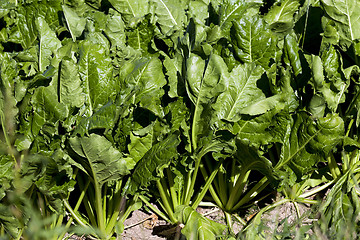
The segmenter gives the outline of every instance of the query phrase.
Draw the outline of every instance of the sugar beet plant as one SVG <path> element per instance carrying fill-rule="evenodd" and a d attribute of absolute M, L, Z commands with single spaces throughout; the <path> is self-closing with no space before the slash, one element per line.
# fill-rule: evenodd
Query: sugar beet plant
<path fill-rule="evenodd" d="M 228 231 L 232 234 L 232 215 L 248 226 L 239 236 L 251 237 L 264 211 L 287 202 L 295 205 L 319 203 L 312 196 L 333 186 L 327 198 L 320 208 L 325 224 L 340 228 L 337 222 L 358 221 L 360 206 L 358 195 L 360 145 L 358 140 L 359 108 L 360 5 L 358 0 L 303 0 L 264 1 L 260 0 L 142 0 L 134 1 L 112 0 L 63 0 L 59 1 L 14 0 L 0 2 L 0 119 L 1 127 L 0 168 L 0 235 L 12 239 L 61 239 L 67 234 L 84 233 L 100 239 L 120 238 L 126 218 L 143 204 L 174 226 L 176 239 L 182 234 L 189 239 L 215 239 L 223 234 L 226 226 L 209 220 L 194 210 L 206 200 L 215 204 L 225 212 Z M 285 198 L 262 209 L 251 222 L 247 223 L 236 214 L 275 191 L 281 192 Z"/>

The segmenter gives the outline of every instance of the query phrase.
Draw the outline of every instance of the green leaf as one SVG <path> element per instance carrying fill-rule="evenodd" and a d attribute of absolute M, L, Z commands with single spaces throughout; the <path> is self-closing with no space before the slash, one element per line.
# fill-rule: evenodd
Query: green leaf
<path fill-rule="evenodd" d="M 163 65 L 159 59 L 155 57 L 151 58 L 142 58 L 128 64 L 126 67 L 128 69 L 128 73 L 123 76 L 120 76 L 122 83 L 123 94 L 127 94 L 132 91 L 136 92 L 135 93 L 132 99 L 132 104 L 139 104 L 143 108 L 147 109 L 151 111 L 156 115 L 161 117 L 164 115 L 160 100 L 164 93 L 163 87 L 167 83 L 164 75 L 162 69 Z"/>
<path fill-rule="evenodd" d="M 3 204 L 0 204 L 0 224 L 4 229 L 6 234 L 10 237 L 15 238 L 19 235 L 21 223 L 16 217 L 13 212 L 11 212 L 10 207 Z"/>
<path fill-rule="evenodd" d="M 290 135 L 285 135 L 285 138 L 280 160 L 275 168 L 278 168 L 291 161 L 294 166 L 303 174 L 314 168 L 316 163 L 320 161 L 324 161 L 327 156 L 337 145 L 341 143 L 344 136 L 344 122 L 340 116 L 333 114 L 329 114 L 328 116 L 321 118 L 316 121 L 306 114 L 305 113 L 297 114 L 297 118 L 295 122 L 292 126 Z M 286 136 L 290 136 L 287 141 Z"/>
<path fill-rule="evenodd" d="M 219 11 L 219 23 L 220 27 L 223 31 L 226 37 L 227 35 L 228 37 L 230 29 L 232 25 L 232 21 L 235 20 L 242 18 L 245 15 L 251 16 L 255 14 L 258 10 L 262 4 L 262 1 L 256 0 L 239 0 L 233 1 L 227 0 L 223 0 L 220 6 Z"/>
<path fill-rule="evenodd" d="M 64 120 L 68 115 L 68 111 L 67 107 L 63 104 L 58 102 L 58 97 L 55 91 L 54 87 L 51 86 L 47 87 L 41 87 L 37 88 L 31 100 L 34 110 L 34 114 L 32 124 L 32 133 L 35 137 L 37 135 L 44 124 L 55 124 L 59 121 Z"/>
<path fill-rule="evenodd" d="M 271 161 L 266 158 L 267 157 L 262 156 L 260 152 L 254 147 L 250 146 L 251 143 L 247 141 L 246 142 L 237 138 L 236 141 L 236 149 L 237 147 L 236 156 L 236 160 L 240 162 L 240 164 L 243 169 L 252 170 L 257 170 L 269 178 L 267 179 L 272 179 L 273 177 L 273 169 Z"/>
<path fill-rule="evenodd" d="M 118 115 L 119 108 L 117 108 L 115 104 L 114 104 L 110 102 L 102 107 L 92 115 L 89 117 L 82 119 L 78 124 L 75 129 L 73 134 L 74 136 L 78 134 L 81 136 L 83 136 L 97 130 L 102 130 L 106 133 L 114 127 L 116 122 L 117 122 L 119 116 Z"/>
<path fill-rule="evenodd" d="M 142 129 L 137 130 L 130 133 L 130 144 L 128 145 L 128 149 L 130 157 L 132 157 L 135 162 L 138 162 L 145 154 L 148 150 L 150 150 L 156 140 L 156 134 L 154 131 L 155 124 L 159 123 L 155 120 L 153 123 Z"/>
<path fill-rule="evenodd" d="M 37 34 L 36 19 L 40 17 L 46 21 L 49 25 L 52 30 L 59 26 L 58 6 L 53 6 L 57 4 L 55 2 L 51 3 L 49 2 L 43 3 L 39 3 L 33 2 L 35 3 L 19 6 L 16 11 L 17 15 L 16 24 L 9 23 L 14 26 L 9 29 L 9 41 L 20 44 L 26 50 L 36 44 Z"/>
<path fill-rule="evenodd" d="M 226 226 L 222 224 L 213 221 L 203 216 L 192 208 L 188 206 L 180 205 L 175 208 L 175 216 L 178 221 L 185 224 L 185 227 L 180 232 L 185 235 L 188 240 L 215 240 L 219 236 L 223 235 L 223 231 L 225 230 Z"/>
<path fill-rule="evenodd" d="M 216 111 L 218 118 L 233 122 L 240 121 L 241 117 L 242 110 L 260 100 L 265 99 L 265 96 L 262 90 L 258 88 L 257 84 L 259 80 L 264 73 L 265 72 L 263 68 L 254 64 L 246 64 L 242 65 L 239 65 L 232 70 L 230 76 L 227 80 L 226 89 L 218 98 L 216 102 L 213 107 Z"/>
<path fill-rule="evenodd" d="M 321 3 L 326 13 L 334 22 L 337 27 L 337 31 L 339 32 L 341 37 L 347 41 L 352 41 L 356 40 L 360 38 L 360 6 L 358 0 L 348 0 L 344 1 L 336 0 L 321 0 Z"/>
<path fill-rule="evenodd" d="M 183 24 L 186 20 L 185 9 L 185 5 L 183 1 L 175 0 L 149 0 L 153 10 L 152 14 L 156 17 L 156 21 L 160 26 L 161 31 L 164 36 L 170 36 L 174 32 L 178 30 L 183 29 Z"/>
<path fill-rule="evenodd" d="M 280 4 L 274 4 L 266 15 L 265 19 L 270 26 L 271 30 L 275 32 L 280 33 L 285 32 L 293 28 L 294 24 L 294 15 L 296 11 L 298 11 L 299 6 L 300 4 L 298 0 L 285 0 L 280 2 Z"/>
<path fill-rule="evenodd" d="M 285 36 L 284 49 L 284 60 L 287 65 L 291 67 L 295 75 L 296 76 L 297 76 L 302 73 L 302 68 L 299 54 L 300 50 L 296 36 L 293 35 L 295 34 L 289 34 Z"/>
<path fill-rule="evenodd" d="M 60 40 L 56 37 L 55 32 L 52 31 L 47 23 L 43 18 L 39 17 L 36 20 L 36 24 L 39 34 L 39 40 L 40 44 L 39 49 L 39 59 L 38 61 L 39 69 L 41 72 L 45 71 L 48 66 L 50 65 L 51 59 L 52 57 L 61 46 L 61 44 Z"/>
<path fill-rule="evenodd" d="M 86 116 L 91 116 L 93 112 L 100 108 L 102 106 L 106 104 L 109 100 L 114 99 L 116 92 L 119 88 L 118 84 L 116 84 L 116 81 L 113 77 L 113 69 L 112 62 L 110 58 L 106 53 L 106 49 L 99 45 L 85 41 L 80 44 L 79 50 L 80 58 L 78 63 L 79 65 L 79 70 L 80 78 L 82 82 L 82 86 L 86 101 L 85 104 L 87 108 Z"/>
<path fill-rule="evenodd" d="M 125 29 L 125 25 L 122 19 L 120 14 L 114 11 L 113 10 L 113 15 L 108 15 L 107 18 L 106 27 L 104 31 L 104 32 L 109 39 L 110 42 L 112 47 L 116 47 L 116 46 L 120 47 L 125 45 L 126 40 Z M 111 10 L 110 13 L 112 12 Z"/>
<path fill-rule="evenodd" d="M 262 145 L 267 145 L 274 141 L 276 131 L 278 130 L 277 127 L 282 128 L 280 116 L 279 117 L 275 116 L 276 112 L 275 110 L 264 113 L 258 116 L 242 116 L 242 119 L 233 124 L 232 128 L 229 130 L 240 139 L 247 142 L 252 146 L 256 146 L 258 147 Z"/>
<path fill-rule="evenodd" d="M 182 70 L 182 66 L 183 60 L 180 54 L 179 54 L 174 57 L 176 58 L 171 58 L 165 55 L 165 59 L 163 63 L 166 70 L 166 74 L 168 78 L 169 84 L 170 89 L 168 95 L 172 98 L 180 96 L 184 93 L 185 89 L 185 87 L 181 76 Z"/>
<path fill-rule="evenodd" d="M 176 147 L 180 144 L 179 135 L 175 133 L 170 135 L 165 139 L 157 144 L 153 145 L 151 149 L 147 151 L 140 161 L 138 162 L 134 171 L 132 175 L 128 191 L 129 194 L 134 194 L 136 191 L 147 188 L 150 185 L 151 181 L 159 179 L 162 175 L 163 169 L 169 166 L 172 160 L 176 159 L 179 154 Z"/>
<path fill-rule="evenodd" d="M 11 183 L 15 176 L 14 171 L 14 159 L 9 155 L 0 155 L 0 166 L 2 170 L 0 174 L 0 185 L 2 186 L 0 190 L 0 201 L 3 199 L 6 194 L 5 191 L 6 191 L 11 188 Z"/>
<path fill-rule="evenodd" d="M 276 49 L 275 46 L 276 42 L 274 36 L 264 20 L 260 17 L 256 16 L 250 18 L 246 16 L 237 21 L 234 21 L 231 31 L 231 40 L 237 54 L 241 61 L 248 63 L 255 63 L 262 66 L 263 68 L 268 69 L 269 67 L 269 63 L 271 58 L 275 58 L 275 53 Z"/>
<path fill-rule="evenodd" d="M 74 42 L 76 41 L 76 38 L 80 37 L 85 28 L 86 23 L 86 19 L 78 16 L 76 12 L 69 7 L 65 5 L 62 5 L 62 7 L 65 17 L 68 29 L 71 35 Z"/>
<path fill-rule="evenodd" d="M 81 164 L 86 171 L 86 174 L 99 184 L 100 186 L 109 181 L 121 179 L 124 175 L 129 174 L 131 169 L 134 167 L 135 163 L 132 159 L 124 158 L 122 153 L 113 147 L 111 143 L 105 137 L 94 134 L 90 134 L 89 137 L 77 137 L 69 139 L 69 143 L 72 150 L 79 156 L 75 160 Z"/>
<path fill-rule="evenodd" d="M 154 25 L 150 23 L 150 15 L 147 15 L 141 22 L 132 28 L 131 29 L 127 29 L 126 34 L 127 41 L 128 45 L 137 50 L 139 50 L 143 53 L 143 57 L 149 54 L 149 49 L 154 37 L 154 31 L 155 27 Z"/>
<path fill-rule="evenodd" d="M 195 107 L 192 128 L 192 143 L 195 151 L 197 147 L 197 143 L 201 138 L 209 135 L 212 113 L 213 110 L 211 108 L 212 104 L 224 89 L 224 82 L 228 73 L 226 64 L 220 56 L 213 54 L 210 57 L 207 63 L 197 55 L 192 54 L 186 63 L 187 67 L 186 84 L 188 95 Z"/>
<path fill-rule="evenodd" d="M 135 23 L 141 18 L 145 16 L 145 15 L 149 13 L 149 1 L 147 0 L 109 0 L 109 1 L 116 10 L 120 13 L 123 18 L 124 22 L 131 25 Z"/>
<path fill-rule="evenodd" d="M 345 101 L 345 93 L 348 87 L 347 81 L 344 78 L 341 68 L 342 63 L 340 61 L 340 57 L 337 51 L 332 47 L 328 51 L 324 52 L 322 56 L 323 62 L 320 57 L 313 55 L 312 60 L 313 86 L 316 91 L 321 94 L 327 104 L 328 108 L 332 111 L 335 112 L 339 104 Z"/>
<path fill-rule="evenodd" d="M 85 102 L 85 97 L 81 86 L 81 82 L 78 70 L 78 66 L 73 60 L 67 59 L 63 59 L 60 64 L 59 84 L 60 92 L 60 102 L 63 103 L 69 107 L 69 109 L 76 107 L 76 108 L 80 108 Z"/>
<path fill-rule="evenodd" d="M 340 177 L 332 188 L 331 188 L 319 210 L 324 216 L 324 219 L 328 225 L 333 226 L 335 232 L 343 231 L 344 225 L 342 224 L 353 224 L 352 221 L 357 221 L 356 218 L 360 212 L 360 202 L 357 196 L 356 189 L 357 185 L 354 181 L 354 174 L 352 170 L 348 170 L 344 175 Z"/>

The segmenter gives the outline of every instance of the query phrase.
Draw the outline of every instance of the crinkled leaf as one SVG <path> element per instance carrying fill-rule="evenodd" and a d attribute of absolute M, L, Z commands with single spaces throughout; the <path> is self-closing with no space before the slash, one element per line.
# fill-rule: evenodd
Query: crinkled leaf
<path fill-rule="evenodd" d="M 109 103 L 105 105 L 102 107 L 91 116 L 83 119 L 79 122 L 74 131 L 74 135 L 78 134 L 82 136 L 86 134 L 93 132 L 91 131 L 104 130 L 105 134 L 106 132 L 114 127 L 116 122 L 118 119 L 118 109 L 115 104 L 114 104 L 110 102 Z"/>
<path fill-rule="evenodd" d="M 282 166 L 290 161 L 300 172 L 305 173 L 314 167 L 320 161 L 324 161 L 325 157 L 333 150 L 333 148 L 341 142 L 344 135 L 344 122 L 338 115 L 332 114 L 314 121 L 311 117 L 304 113 L 300 113 L 291 128 L 291 132 L 288 139 L 285 140 L 280 160 L 276 168 Z"/>
<path fill-rule="evenodd" d="M 127 44 L 131 47 L 142 52 L 143 56 L 145 56 L 149 53 L 149 49 L 154 37 L 154 31 L 155 27 L 154 25 L 150 23 L 150 15 L 147 15 L 141 22 L 134 27 L 130 29 L 127 29 L 126 34 Z"/>
<path fill-rule="evenodd" d="M 285 32 L 294 27 L 294 15 L 296 11 L 297 11 L 300 4 L 298 0 L 284 0 L 286 1 L 281 1 L 280 4 L 274 4 L 266 15 L 265 19 L 270 26 L 271 29 L 275 32 L 282 33 L 280 32 Z"/>
<path fill-rule="evenodd" d="M 269 65 L 270 59 L 275 57 L 275 52 L 276 50 L 275 45 L 276 43 L 275 38 L 266 23 L 261 17 L 257 16 L 249 17 L 245 16 L 237 21 L 233 21 L 233 25 L 231 31 L 231 40 L 237 54 L 241 61 L 248 63 L 255 63 L 262 66 L 263 68 L 268 69 Z"/>
<path fill-rule="evenodd" d="M 188 240 L 215 240 L 219 236 L 223 235 L 223 231 L 225 230 L 226 226 L 222 224 L 213 221 L 203 216 L 192 208 L 184 205 L 180 205 L 175 208 L 175 216 L 178 221 L 185 224 L 185 227 L 180 232 L 185 235 Z"/>
<path fill-rule="evenodd" d="M 129 174 L 131 169 L 134 167 L 135 163 L 132 159 L 124 158 L 122 153 L 113 147 L 111 142 L 108 141 L 105 137 L 94 134 L 90 134 L 89 137 L 80 137 L 70 138 L 69 143 L 71 148 L 78 156 L 75 160 L 81 164 L 86 171 L 86 175 L 87 174 L 97 183 L 101 186 L 105 183 L 112 180 L 117 180 L 121 179 L 124 175 Z"/>
<path fill-rule="evenodd" d="M 234 1 L 230 0 L 223 0 L 220 6 L 219 11 L 219 23 L 220 27 L 224 32 L 226 36 L 228 36 L 232 23 L 233 20 L 237 20 L 241 18 L 245 15 L 247 15 L 251 16 L 255 14 L 263 3 L 262 2 L 261 0 L 238 0 Z"/>
<path fill-rule="evenodd" d="M 113 48 L 117 46 L 120 47 L 125 45 L 126 40 L 125 29 L 125 25 L 122 19 L 120 14 L 115 14 L 115 13 L 112 15 L 107 17 L 106 27 L 104 31 L 104 32 L 109 39 Z"/>
<path fill-rule="evenodd" d="M 72 9 L 69 7 L 65 5 L 62 5 L 62 7 L 65 17 L 68 29 L 71 35 L 74 42 L 76 41 L 76 38 L 80 37 L 85 28 L 86 23 L 86 19 L 78 16 L 76 12 Z"/>
<path fill-rule="evenodd" d="M 164 93 L 163 86 L 167 83 L 164 75 L 162 69 L 163 65 L 159 59 L 155 57 L 149 59 L 147 58 L 143 58 L 131 63 L 127 66 L 129 70 L 127 75 L 123 76 L 122 83 L 122 88 L 125 93 L 129 93 L 129 92 L 134 90 L 135 94 L 132 100 L 132 104 L 140 104 L 141 107 L 147 109 L 151 111 L 155 114 L 159 116 L 163 116 L 163 111 L 160 100 Z"/>
<path fill-rule="evenodd" d="M 242 168 L 245 169 L 252 170 L 256 170 L 260 172 L 266 176 L 270 179 L 273 178 L 273 169 L 271 161 L 266 158 L 267 157 L 262 156 L 258 150 L 254 147 L 248 144 L 252 144 L 247 141 L 243 141 L 238 138 L 236 140 L 236 147 L 237 149 L 236 154 L 236 158 L 240 163 Z"/>
<path fill-rule="evenodd" d="M 188 95 L 195 106 L 194 118 L 192 128 L 192 142 L 195 149 L 197 148 L 197 142 L 203 137 L 209 135 L 212 113 L 211 107 L 213 102 L 224 89 L 224 82 L 228 73 L 226 64 L 220 56 L 213 54 L 211 55 L 209 60 L 207 63 L 197 55 L 193 54 L 186 62 L 187 67 L 186 84 Z"/>
<path fill-rule="evenodd" d="M 153 7 L 153 14 L 156 18 L 156 22 L 159 24 L 161 31 L 164 36 L 170 36 L 173 32 L 183 28 L 183 24 L 186 19 L 185 10 L 185 5 L 183 1 L 177 0 L 150 0 L 150 3 Z"/>
<path fill-rule="evenodd" d="M 37 34 L 36 19 L 39 17 L 45 20 L 49 24 L 50 28 L 54 30 L 55 27 L 59 26 L 58 8 L 51 6 L 55 4 L 49 2 L 43 3 L 35 3 L 19 6 L 16 11 L 17 13 L 17 23 L 10 30 L 9 37 L 9 41 L 21 44 L 24 50 L 28 49 L 33 46 L 36 42 L 37 37 L 38 33 Z"/>
<path fill-rule="evenodd" d="M 261 145 L 266 145 L 271 143 L 274 139 L 274 130 L 277 126 L 282 127 L 280 121 L 274 116 L 276 112 L 272 111 L 266 113 L 258 116 L 250 117 L 252 116 L 243 116 L 241 120 L 240 120 L 232 125 L 231 132 L 237 136 L 237 138 L 245 142 L 248 142 L 250 145 L 259 147 Z"/>
<path fill-rule="evenodd" d="M 284 61 L 287 65 L 291 67 L 295 75 L 296 76 L 297 76 L 302 73 L 302 68 L 299 54 L 300 48 L 298 44 L 297 38 L 293 34 L 289 34 L 285 36 L 284 47 Z"/>
<path fill-rule="evenodd" d="M 165 55 L 165 59 L 163 63 L 166 70 L 166 74 L 168 78 L 169 83 L 168 84 L 170 88 L 169 93 L 168 93 L 171 98 L 178 97 L 178 96 L 183 94 L 185 90 L 185 87 L 183 82 L 181 78 L 182 68 L 182 61 L 181 55 L 176 55 L 176 57 L 175 58 L 171 58 Z"/>
<path fill-rule="evenodd" d="M 69 194 L 74 188 L 76 182 L 73 180 L 71 180 L 66 171 L 60 169 L 66 166 L 58 165 L 53 159 L 49 159 L 46 165 L 46 170 L 43 176 L 36 181 L 35 184 L 42 194 L 47 197 L 47 203 L 50 204 L 52 209 L 59 213 L 63 213 L 63 199 L 66 199 Z M 70 164 L 66 163 L 68 165 Z"/>
<path fill-rule="evenodd" d="M 34 114 L 32 123 L 32 127 L 31 127 L 33 135 L 37 135 L 40 130 L 44 124 L 54 124 L 60 121 L 65 119 L 68 115 L 68 110 L 64 104 L 58 102 L 58 98 L 57 94 L 52 86 L 47 87 L 41 87 L 37 88 L 31 100 L 34 110 Z"/>
<path fill-rule="evenodd" d="M 62 59 L 60 66 L 59 82 L 60 94 L 60 102 L 63 103 L 71 108 L 75 107 L 79 108 L 83 105 L 85 101 L 85 97 L 81 86 L 81 82 L 78 70 L 77 64 L 73 61 L 69 59 Z"/>
<path fill-rule="evenodd" d="M 332 19 L 337 27 L 337 29 L 340 33 L 340 36 L 344 39 L 348 41 L 353 41 L 360 38 L 360 6 L 358 0 L 348 0 L 344 1 L 338 0 L 321 0 L 321 3 L 328 16 Z"/>
<path fill-rule="evenodd" d="M 137 191 L 145 188 L 150 185 L 151 181 L 159 179 L 162 175 L 162 172 L 164 168 L 168 167 L 172 160 L 176 159 L 179 154 L 176 147 L 180 144 L 179 135 L 175 133 L 170 135 L 165 139 L 157 144 L 153 145 L 151 149 L 147 151 L 140 161 L 138 162 L 136 167 L 132 175 L 130 184 L 128 189 L 128 193 L 133 194 Z"/>
<path fill-rule="evenodd" d="M 61 44 L 60 40 L 56 37 L 55 32 L 52 31 L 49 26 L 45 19 L 38 17 L 36 20 L 36 24 L 39 34 L 39 40 L 40 44 L 39 49 L 39 58 L 38 63 L 39 67 L 38 67 L 41 72 L 45 71 L 46 69 L 50 64 L 52 57 L 61 46 Z"/>
<path fill-rule="evenodd" d="M 109 1 L 112 5 L 122 16 L 126 24 L 132 24 L 134 23 L 144 16 L 149 13 L 149 1 L 147 0 L 109 0 Z"/>
<path fill-rule="evenodd" d="M 82 82 L 82 86 L 86 101 L 85 103 L 87 110 L 87 116 L 90 116 L 96 110 L 107 103 L 111 99 L 113 99 L 119 86 L 118 85 L 112 75 L 113 71 L 112 63 L 110 57 L 106 55 L 106 50 L 102 46 L 85 41 L 80 46 L 79 52 L 80 56 L 79 65 L 79 70 L 80 78 Z"/>
<path fill-rule="evenodd" d="M 233 69 L 227 81 L 226 89 L 218 98 L 216 102 L 213 107 L 216 111 L 218 118 L 233 122 L 239 121 L 241 117 L 242 110 L 256 102 L 265 98 L 263 91 L 259 89 L 257 84 L 259 80 L 264 73 L 265 72 L 263 68 L 254 64 L 243 64 L 245 65 L 240 65 Z"/>

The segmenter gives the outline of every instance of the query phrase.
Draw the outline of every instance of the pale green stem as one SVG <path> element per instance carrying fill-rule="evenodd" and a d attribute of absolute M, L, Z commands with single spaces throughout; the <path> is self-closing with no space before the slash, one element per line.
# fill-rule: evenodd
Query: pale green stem
<path fill-rule="evenodd" d="M 311 190 L 300 195 L 299 198 L 306 198 L 318 193 L 323 190 L 327 188 L 336 181 L 334 180 L 331 181 L 319 187 L 314 188 Z"/>
<path fill-rule="evenodd" d="M 169 201 L 169 198 L 166 193 L 164 189 L 160 180 L 157 180 L 156 183 L 157 183 L 157 187 L 159 191 L 162 202 L 164 205 L 165 210 L 169 217 L 172 223 L 176 223 L 177 221 L 174 216 L 174 213 Z"/>
<path fill-rule="evenodd" d="M 167 175 L 170 187 L 170 194 L 172 201 L 174 210 L 179 204 L 178 201 L 178 197 L 176 191 L 174 187 L 174 182 L 173 175 L 170 169 L 168 168 L 166 168 Z"/>
<path fill-rule="evenodd" d="M 140 199 L 155 213 L 162 218 L 167 222 L 171 222 L 171 220 L 164 214 L 158 209 L 156 208 L 142 196 L 139 196 Z"/>
<path fill-rule="evenodd" d="M 236 202 L 238 202 L 238 201 L 243 193 L 243 191 L 247 182 L 248 178 L 251 172 L 246 169 L 244 169 L 241 173 L 239 179 L 238 179 L 234 188 L 230 194 L 230 196 L 225 207 L 226 210 L 231 211 Z"/>

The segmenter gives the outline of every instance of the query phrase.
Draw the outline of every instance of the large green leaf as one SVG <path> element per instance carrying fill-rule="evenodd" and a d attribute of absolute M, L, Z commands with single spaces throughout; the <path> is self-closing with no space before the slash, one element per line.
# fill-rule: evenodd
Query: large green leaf
<path fill-rule="evenodd" d="M 39 49 L 39 54 L 38 67 L 41 72 L 45 71 L 48 66 L 50 65 L 51 59 L 52 57 L 61 46 L 61 44 L 60 40 L 56 37 L 55 32 L 52 31 L 47 23 L 43 18 L 39 17 L 36 20 L 36 24 L 39 34 L 39 40 L 40 44 Z"/>
<path fill-rule="evenodd" d="M 240 65 L 233 69 L 227 81 L 226 89 L 218 98 L 216 102 L 213 106 L 219 119 L 223 119 L 229 121 L 236 122 L 240 120 L 241 116 L 242 110 L 250 105 L 255 104 L 253 103 L 265 98 L 265 95 L 262 90 L 258 88 L 258 82 L 261 77 L 265 72 L 263 68 L 254 64 L 243 64 L 245 65 Z"/>
<path fill-rule="evenodd" d="M 175 31 L 183 28 L 184 21 L 186 20 L 185 9 L 185 5 L 183 1 L 177 0 L 151 0 L 150 2 L 153 7 L 153 15 L 156 17 L 156 21 L 160 26 L 161 31 L 164 36 L 169 36 Z"/>
<path fill-rule="evenodd" d="M 100 186 L 109 181 L 113 180 L 117 180 L 121 179 L 124 175 L 129 174 L 131 169 L 134 167 L 135 163 L 132 159 L 126 158 L 123 157 L 123 154 L 113 147 L 111 143 L 105 137 L 94 134 L 90 134 L 89 137 L 75 137 L 69 139 L 69 143 L 71 148 L 79 157 L 75 158 L 76 161 L 81 164 L 86 173 L 92 178 L 94 182 L 99 184 Z"/>
<path fill-rule="evenodd" d="M 110 99 L 114 99 L 114 97 L 119 86 L 113 77 L 113 68 L 112 63 L 110 57 L 106 53 L 106 49 L 99 45 L 95 44 L 86 41 L 81 43 L 79 51 L 80 57 L 78 64 L 79 64 L 79 72 L 82 83 L 83 93 L 84 91 L 85 95 L 87 111 L 86 115 L 89 116 L 96 110 L 107 103 Z"/>
<path fill-rule="evenodd" d="M 59 85 L 59 102 L 63 103 L 71 108 L 75 107 L 79 108 L 83 105 L 85 101 L 85 97 L 81 86 L 81 82 L 78 70 L 78 66 L 73 60 L 69 59 L 63 59 L 60 64 Z"/>
<path fill-rule="evenodd" d="M 62 5 L 63 10 L 65 17 L 68 29 L 71 35 L 74 42 L 76 41 L 76 38 L 80 37 L 85 28 L 86 23 L 86 19 L 78 16 L 76 12 L 72 9 L 69 7 L 65 5 Z"/>
<path fill-rule="evenodd" d="M 276 43 L 275 38 L 270 29 L 266 23 L 262 18 L 258 16 L 250 17 L 245 16 L 239 20 L 233 22 L 231 33 L 231 39 L 236 52 L 241 61 L 249 63 L 255 63 L 262 66 L 263 68 L 268 69 L 271 58 L 275 58 L 276 47 Z"/>
<path fill-rule="evenodd" d="M 127 94 L 132 91 L 136 92 L 135 93 L 132 99 L 132 104 L 139 104 L 143 108 L 147 109 L 151 111 L 155 114 L 159 116 L 163 116 L 163 110 L 161 106 L 161 98 L 164 93 L 163 87 L 167 83 L 164 75 L 162 69 L 163 65 L 159 59 L 155 57 L 151 58 L 142 58 L 135 61 L 127 64 L 127 74 L 120 76 L 122 83 L 122 87 L 123 91 Z"/>
<path fill-rule="evenodd" d="M 213 54 L 210 57 L 207 63 L 200 57 L 194 54 L 187 59 L 186 66 L 187 66 L 186 85 L 188 94 L 195 107 L 192 128 L 192 143 L 195 150 L 196 150 L 198 141 L 203 137 L 209 136 L 212 114 L 212 104 L 224 89 L 224 83 L 228 73 L 226 64 L 220 56 Z"/>
<path fill-rule="evenodd" d="M 133 194 L 137 191 L 143 189 L 147 188 L 151 183 L 151 181 L 159 179 L 162 175 L 163 169 L 169 166 L 172 160 L 176 159 L 179 154 L 176 147 L 180 144 L 179 135 L 175 133 L 170 135 L 162 141 L 154 145 L 149 149 L 138 163 L 132 175 L 130 184 L 128 189 L 128 193 Z"/>
<path fill-rule="evenodd" d="M 185 235 L 187 240 L 215 240 L 219 236 L 223 235 L 223 231 L 225 230 L 226 226 L 222 224 L 213 221 L 203 216 L 192 208 L 188 206 L 181 205 L 175 208 L 175 216 L 178 221 L 185 224 L 185 227 L 180 232 Z"/>
<path fill-rule="evenodd" d="M 313 84 L 314 88 L 317 92 L 317 94 L 321 95 L 326 103 L 329 109 L 334 112 L 336 111 L 340 103 L 345 102 L 345 93 L 348 87 L 347 81 L 344 78 L 341 67 L 342 63 L 340 62 L 339 53 L 332 47 L 322 54 L 322 59 L 318 56 L 313 55 L 311 65 L 312 63 Z"/>
<path fill-rule="evenodd" d="M 226 37 L 228 37 L 230 29 L 232 25 L 232 20 L 237 20 L 241 18 L 245 15 L 251 16 L 257 13 L 258 10 L 262 4 L 262 1 L 256 0 L 238 0 L 234 1 L 230 0 L 223 0 L 220 6 L 219 11 L 219 23 L 220 27 L 224 32 Z"/>
<path fill-rule="evenodd" d="M 298 8 L 300 4 L 298 0 L 284 0 L 286 1 L 281 1 L 280 4 L 274 4 L 266 15 L 265 19 L 270 26 L 270 28 L 274 31 L 279 33 L 281 32 L 285 32 L 293 28 L 294 24 L 294 15 L 297 10 L 298 12 Z"/>
<path fill-rule="evenodd" d="M 287 131 L 287 134 L 284 135 L 284 139 L 280 161 L 275 168 L 278 168 L 290 162 L 303 174 L 314 168 L 319 161 L 324 161 L 328 154 L 341 142 L 344 135 L 344 123 L 342 118 L 335 114 L 331 114 L 315 121 L 308 115 L 304 113 L 298 113 L 295 122 L 291 127 L 291 131 Z"/>
<path fill-rule="evenodd" d="M 16 24 L 14 24 L 12 28 L 9 29 L 9 41 L 14 42 L 20 44 L 26 50 L 36 44 L 37 34 L 36 19 L 40 17 L 46 21 L 49 25 L 52 30 L 59 26 L 58 6 L 55 1 L 54 2 L 40 3 L 35 2 L 31 4 L 21 5 L 23 6 L 18 7 L 16 11 L 17 15 Z"/>
<path fill-rule="evenodd" d="M 46 124 L 53 125 L 64 119 L 68 116 L 68 111 L 67 107 L 63 104 L 58 102 L 58 97 L 54 87 L 50 86 L 48 87 L 41 87 L 37 88 L 31 100 L 34 110 L 34 115 L 32 121 L 32 128 L 31 126 L 32 133 L 35 137 L 39 133 L 40 129 Z"/>
<path fill-rule="evenodd" d="M 112 5 L 122 16 L 126 24 L 131 24 L 137 21 L 148 13 L 149 13 L 149 1 L 147 0 L 109 0 L 109 1 Z"/>
<path fill-rule="evenodd" d="M 360 38 L 360 4 L 359 0 L 344 0 L 346 1 L 338 0 L 321 0 L 322 5 L 327 14 L 334 22 L 337 27 L 337 30 L 340 34 L 342 38 L 348 41 L 352 41 L 356 40 Z"/>
<path fill-rule="evenodd" d="M 260 172 L 266 176 L 270 179 L 273 178 L 273 169 L 271 161 L 266 158 L 267 157 L 262 156 L 260 152 L 254 147 L 250 146 L 248 141 L 243 141 L 238 138 L 236 141 L 236 145 L 237 149 L 236 154 L 236 158 L 240 163 L 242 169 L 252 170 L 256 170 Z"/>

